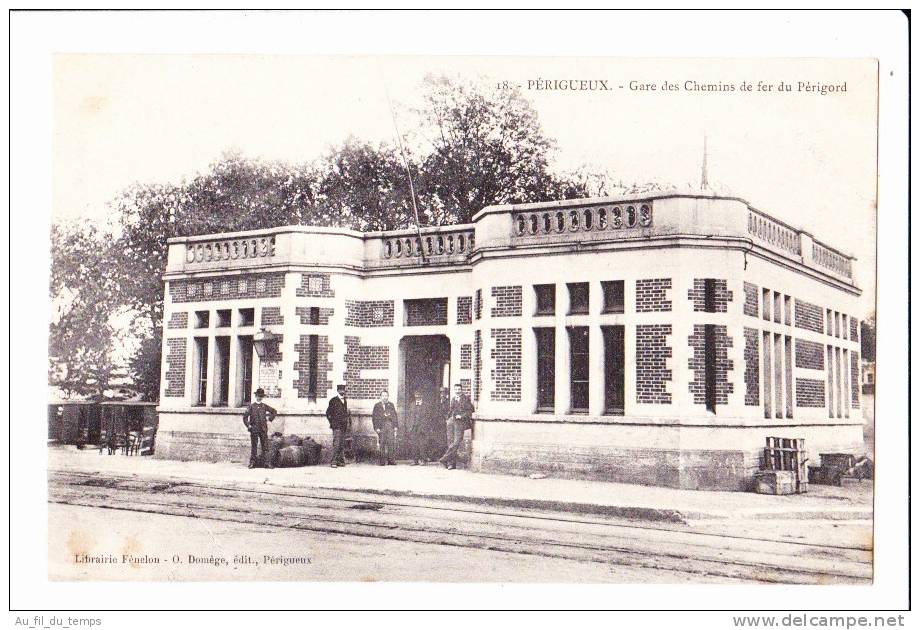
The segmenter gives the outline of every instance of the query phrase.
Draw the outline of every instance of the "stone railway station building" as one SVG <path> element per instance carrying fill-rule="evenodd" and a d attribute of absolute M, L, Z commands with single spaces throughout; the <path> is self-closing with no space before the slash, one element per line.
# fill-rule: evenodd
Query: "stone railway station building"
<path fill-rule="evenodd" d="M 853 258 L 735 198 L 706 195 L 660 194 L 486 207 L 469 224 L 375 233 L 303 226 L 171 239 L 165 278 L 165 310 L 158 457 L 247 461 L 249 442 L 240 417 L 255 388 L 263 387 L 280 413 L 271 430 L 307 435 L 328 446 L 332 436 L 323 412 L 337 382 L 346 382 L 357 434 L 371 438 L 370 411 L 381 390 L 388 390 L 402 416 L 414 390 L 433 401 L 440 387 L 460 382 L 477 407 L 470 451 L 473 470 L 588 478 L 685 488 L 746 490 L 759 467 L 766 436 L 804 438 L 812 463 L 824 452 L 862 452 L 862 418 L 860 408 L 858 290 L 853 278 Z"/>

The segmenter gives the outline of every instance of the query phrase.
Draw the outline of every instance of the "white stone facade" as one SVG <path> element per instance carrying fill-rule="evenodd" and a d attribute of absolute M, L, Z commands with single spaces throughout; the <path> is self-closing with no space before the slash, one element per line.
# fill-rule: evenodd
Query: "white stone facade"
<path fill-rule="evenodd" d="M 171 240 L 166 280 L 163 380 L 157 453 L 161 456 L 243 460 L 249 445 L 239 417 L 246 392 L 262 385 L 281 414 L 275 428 L 330 441 L 323 412 L 336 383 L 348 384 L 353 414 L 365 417 L 380 389 L 387 388 L 401 411 L 412 390 L 459 383 L 471 392 L 477 411 L 470 466 L 480 470 L 526 474 L 537 472 L 692 488 L 746 489 L 767 436 L 804 438 L 813 462 L 821 452 L 861 451 L 857 301 L 851 258 L 733 198 L 682 194 L 486 207 L 467 225 L 407 231 L 365 234 L 336 229 L 299 227 Z M 245 348 L 262 328 L 282 339 L 268 361 Z M 536 285 L 548 285 L 556 300 L 551 314 L 539 313 Z M 200 355 L 206 345 L 209 359 L 202 373 Z M 358 423 L 360 432 L 369 433 L 366 417 Z M 206 311 L 209 325 L 195 328 Z M 251 381 L 241 364 L 251 362 Z M 251 326 L 244 309 L 254 309 Z"/>

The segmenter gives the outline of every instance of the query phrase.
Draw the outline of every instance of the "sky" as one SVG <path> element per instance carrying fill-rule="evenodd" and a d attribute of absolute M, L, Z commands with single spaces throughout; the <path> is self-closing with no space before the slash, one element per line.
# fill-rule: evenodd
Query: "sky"
<path fill-rule="evenodd" d="M 743 198 L 774 217 L 811 232 L 819 240 L 858 257 L 855 272 L 865 314 L 874 309 L 877 107 L 876 62 L 868 59 L 753 60 L 514 57 L 356 57 L 204 55 L 56 55 L 54 63 L 53 214 L 56 219 L 106 220 L 109 200 L 134 182 L 179 182 L 207 169 L 225 151 L 235 149 L 250 157 L 297 162 L 311 161 L 351 135 L 368 141 L 395 141 L 389 98 L 393 103 L 404 134 L 415 127 L 410 110 L 420 104 L 419 89 L 426 74 L 442 74 L 453 78 L 519 85 L 538 113 L 546 135 L 557 142 L 552 166 L 563 172 L 585 165 L 606 170 L 626 183 L 654 182 L 680 186 L 699 183 L 704 132 L 708 140 L 708 178 L 718 190 Z M 594 91 L 541 89 L 563 80 L 604 81 L 607 89 Z M 809 85 L 846 85 L 846 91 L 823 94 L 805 89 Z M 702 90 L 698 86 L 729 86 L 735 90 Z M 792 91 L 779 91 L 779 83 L 790 85 Z"/>

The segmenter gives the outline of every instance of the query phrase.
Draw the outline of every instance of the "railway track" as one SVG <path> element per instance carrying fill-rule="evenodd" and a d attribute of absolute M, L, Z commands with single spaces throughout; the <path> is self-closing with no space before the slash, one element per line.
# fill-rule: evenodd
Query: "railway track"
<path fill-rule="evenodd" d="M 749 533 L 722 525 L 722 531 L 703 531 L 687 524 L 631 522 L 607 517 L 514 508 L 503 508 L 450 501 L 335 490 L 233 485 L 218 485 L 162 479 L 94 475 L 53 470 L 49 474 L 49 503 L 153 513 L 333 534 L 482 549 L 577 561 L 613 564 L 753 582 L 817 584 L 866 584 L 872 580 L 872 545 L 844 540 L 829 542 L 799 541 L 762 533 Z"/>

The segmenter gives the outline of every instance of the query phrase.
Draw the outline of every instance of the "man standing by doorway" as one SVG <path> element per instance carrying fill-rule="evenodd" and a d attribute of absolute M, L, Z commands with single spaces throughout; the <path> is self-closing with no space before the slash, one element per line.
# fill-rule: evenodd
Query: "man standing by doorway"
<path fill-rule="evenodd" d="M 276 410 L 268 404 L 262 402 L 265 395 L 263 388 L 258 388 L 254 394 L 256 400 L 248 405 L 243 417 L 243 422 L 250 434 L 251 442 L 251 454 L 249 464 L 249 469 L 257 467 L 260 461 L 266 468 L 274 468 L 273 463 L 267 456 L 267 444 L 268 438 L 267 434 L 268 422 L 272 422 L 277 414 Z"/>
<path fill-rule="evenodd" d="M 447 421 L 450 444 L 447 450 L 439 460 L 445 467 L 452 470 L 456 468 L 457 452 L 463 441 L 465 431 L 472 428 L 472 415 L 474 408 L 470 399 L 462 391 L 461 386 L 458 382 L 455 386 L 454 396 L 450 401 Z"/>
<path fill-rule="evenodd" d="M 346 395 L 346 388 L 344 384 L 337 385 L 337 395 L 330 399 L 327 407 L 326 416 L 333 433 L 333 446 L 331 467 L 336 467 L 345 466 L 344 453 L 344 442 L 350 419 L 350 413 L 348 409 Z"/>
<path fill-rule="evenodd" d="M 396 409 L 392 402 L 388 401 L 388 392 L 382 391 L 379 402 L 374 405 L 372 413 L 372 421 L 374 429 L 378 435 L 379 451 L 379 465 L 395 465 L 396 430 L 398 421 Z"/>
<path fill-rule="evenodd" d="M 407 445 L 409 456 L 412 460 L 411 465 L 419 465 L 422 459 L 426 459 L 427 455 L 423 452 L 425 445 L 423 441 L 428 428 L 429 418 L 428 407 L 425 403 L 421 391 L 416 390 L 407 410 L 405 425 L 406 429 Z"/>

